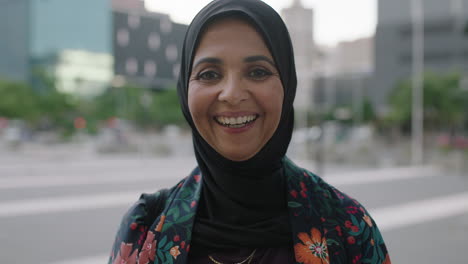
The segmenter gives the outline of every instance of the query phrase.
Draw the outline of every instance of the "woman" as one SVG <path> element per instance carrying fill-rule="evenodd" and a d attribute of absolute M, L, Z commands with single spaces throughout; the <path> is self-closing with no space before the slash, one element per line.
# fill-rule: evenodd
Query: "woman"
<path fill-rule="evenodd" d="M 194 146 L 198 167 L 187 177 L 171 189 L 143 195 L 124 217 L 114 245 L 109 263 L 309 263 L 390 263 L 386 248 L 379 231 L 365 209 L 356 201 L 332 187 L 310 172 L 297 166 L 285 157 L 293 129 L 293 101 L 295 96 L 296 78 L 292 47 L 288 32 L 281 18 L 271 7 L 258 0 L 215 0 L 201 10 L 190 25 L 184 42 L 181 71 L 178 88 L 182 110 L 192 129 Z"/>

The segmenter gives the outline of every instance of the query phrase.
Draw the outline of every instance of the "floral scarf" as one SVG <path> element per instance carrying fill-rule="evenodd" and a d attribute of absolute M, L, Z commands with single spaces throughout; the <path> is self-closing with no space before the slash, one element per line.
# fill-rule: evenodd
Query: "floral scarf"
<path fill-rule="evenodd" d="M 366 210 L 359 202 L 336 189 L 312 173 L 295 165 L 291 160 L 285 158 L 284 163 L 287 182 L 289 219 L 291 224 L 296 263 L 313 264 L 319 264 L 329 263 L 334 264 L 356 263 L 391 264 L 382 236 L 375 223 Z M 161 214 L 154 218 L 148 217 L 152 214 L 146 210 L 152 206 L 148 204 L 149 196 L 153 199 L 159 196 L 160 192 L 142 196 L 123 218 L 109 260 L 109 264 L 119 263 L 137 264 L 160 263 L 187 263 L 190 247 L 193 224 L 196 217 L 196 212 L 202 186 L 201 182 L 202 176 L 197 168 L 187 177 L 171 188 Z"/>

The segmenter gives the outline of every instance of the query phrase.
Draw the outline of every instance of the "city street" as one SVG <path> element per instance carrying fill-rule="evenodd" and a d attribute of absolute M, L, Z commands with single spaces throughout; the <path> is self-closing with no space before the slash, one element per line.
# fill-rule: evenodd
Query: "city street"
<path fill-rule="evenodd" d="M 190 172 L 196 162 L 190 158 L 179 158 L 163 159 L 133 156 L 62 158 L 28 158 L 5 155 L 0 158 L 0 223 L 1 263 L 23 263 L 84 264 L 105 263 L 121 217 L 130 204 L 136 200 L 141 192 L 152 192 L 162 187 L 169 187 Z M 466 263 L 465 253 L 468 241 L 468 176 L 453 175 L 433 167 L 391 168 L 384 170 L 356 171 L 340 168 L 329 169 L 326 180 L 360 201 L 365 205 L 380 227 L 389 250 L 393 263 L 425 263 Z M 299 162 L 312 170 L 313 165 Z"/>

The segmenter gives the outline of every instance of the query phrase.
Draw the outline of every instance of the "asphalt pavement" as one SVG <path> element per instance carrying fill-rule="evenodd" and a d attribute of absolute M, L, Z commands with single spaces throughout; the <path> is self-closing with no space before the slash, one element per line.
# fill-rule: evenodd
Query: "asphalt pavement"
<path fill-rule="evenodd" d="M 84 264 L 105 263 L 120 220 L 126 210 L 138 197 L 141 192 L 148 192 L 171 186 L 187 175 L 196 164 L 192 157 L 166 159 L 137 156 L 82 156 L 78 158 L 57 156 L 52 158 L 3 155 L 0 159 L 0 247 L 1 263 L 74 264 Z M 465 264 L 468 245 L 468 175 L 458 176 L 431 166 L 406 168 L 391 168 L 375 170 L 340 168 L 329 168 L 324 178 L 365 205 L 380 226 L 393 263 L 413 264 L 444 263 Z M 298 162 L 306 167 L 313 170 L 313 164 Z"/>

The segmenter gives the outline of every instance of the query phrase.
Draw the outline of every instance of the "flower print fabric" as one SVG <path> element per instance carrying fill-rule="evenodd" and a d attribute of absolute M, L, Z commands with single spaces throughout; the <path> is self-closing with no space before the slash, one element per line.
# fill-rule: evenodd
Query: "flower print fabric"
<path fill-rule="evenodd" d="M 124 264 L 122 263 L 131 264 L 136 264 L 137 254 L 137 250 L 133 250 L 133 244 L 130 243 L 126 243 L 122 242 L 121 245 L 120 249 L 118 254 L 113 262 L 113 263 L 118 264 Z"/>
<path fill-rule="evenodd" d="M 296 256 L 296 260 L 302 263 L 309 264 L 320 264 L 329 263 L 329 259 L 326 238 L 322 235 L 318 229 L 312 228 L 310 234 L 304 233 L 299 233 L 298 236 L 302 243 L 297 243 L 294 247 L 295 254 Z"/>
<path fill-rule="evenodd" d="M 285 157 L 285 177 L 287 177 L 287 189 L 289 220 L 291 224 L 295 259 L 293 263 L 314 264 L 392 264 L 390 259 L 384 241 L 376 224 L 364 207 L 357 201 L 336 189 L 312 173 L 297 166 Z M 170 190 L 161 214 L 154 215 L 150 201 L 154 201 L 160 193 L 143 195 L 124 217 L 116 238 L 108 264 L 121 263 L 135 264 L 162 263 L 188 263 L 192 231 L 201 190 L 202 176 L 197 168 L 194 172 Z"/>

